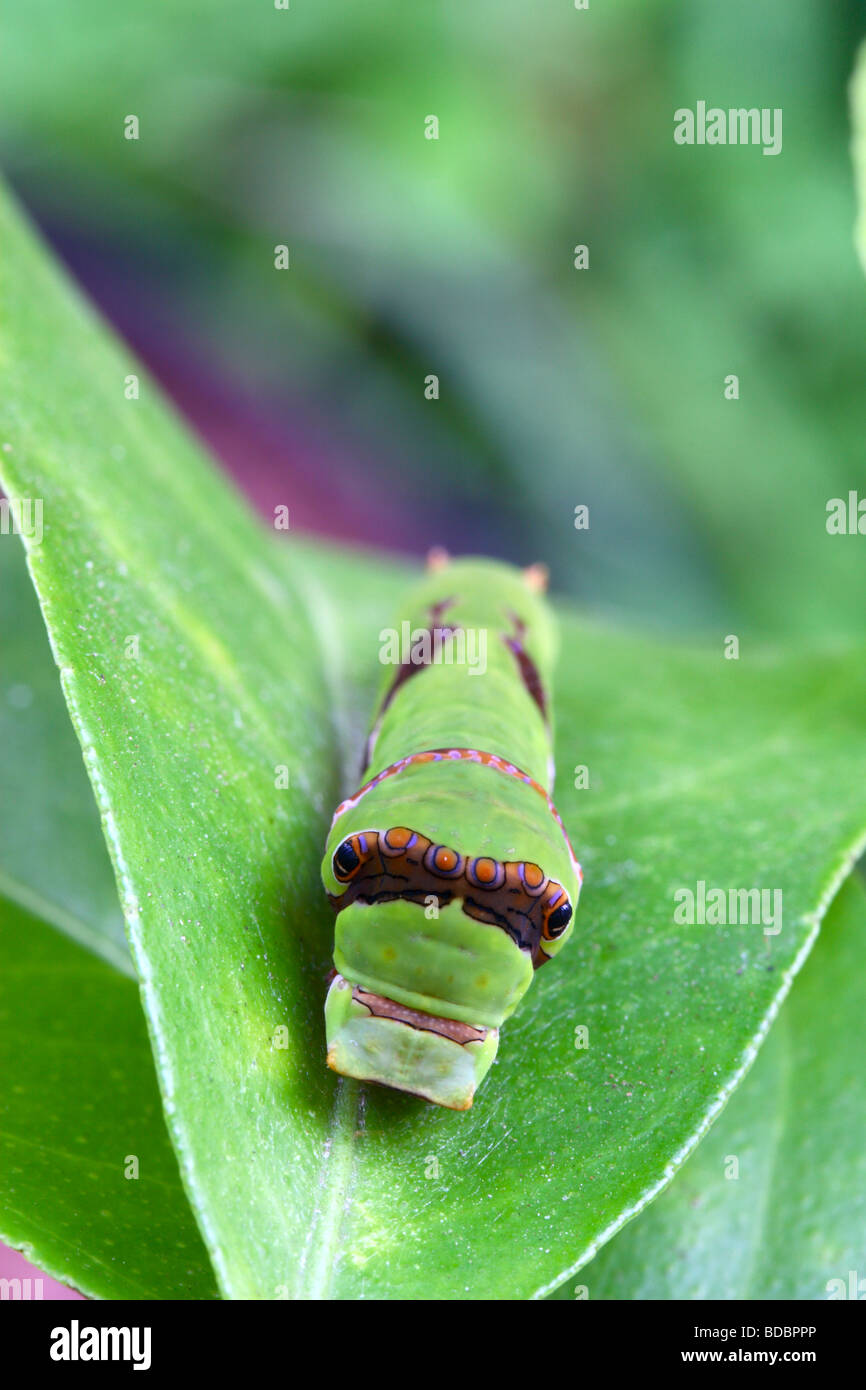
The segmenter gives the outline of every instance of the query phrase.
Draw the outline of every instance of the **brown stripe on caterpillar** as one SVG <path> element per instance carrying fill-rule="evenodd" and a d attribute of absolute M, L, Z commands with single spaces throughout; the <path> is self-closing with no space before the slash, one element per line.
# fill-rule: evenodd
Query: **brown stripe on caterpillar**
<path fill-rule="evenodd" d="M 364 830 L 347 837 L 335 850 L 331 862 L 336 879 L 345 886 L 342 893 L 327 895 L 337 913 L 357 900 L 369 905 L 402 899 L 424 906 L 434 898 L 440 908 L 458 898 L 466 915 L 504 930 L 520 948 L 530 952 L 536 968 L 549 959 L 542 942 L 555 940 L 567 927 L 573 908 L 562 885 L 546 876 L 540 866 L 522 861 L 499 861 L 487 856 L 467 856 L 448 846 L 434 844 L 427 836 L 402 825 L 384 831 Z"/>
<path fill-rule="evenodd" d="M 456 598 L 446 598 L 431 606 L 429 624 L 427 628 L 415 630 L 412 635 L 416 640 L 419 633 L 430 639 L 426 647 L 422 642 L 420 658 L 406 661 L 400 663 L 391 682 L 385 692 L 374 718 L 373 724 L 366 739 L 361 770 L 362 777 L 370 764 L 384 716 L 399 691 L 408 680 L 430 664 L 437 644 L 461 631 L 460 626 L 450 625 L 439 626 L 439 619 L 455 603 Z M 413 652 L 417 643 L 413 642 Z M 430 660 L 425 655 L 429 651 Z"/>
<path fill-rule="evenodd" d="M 514 656 L 520 677 L 527 691 L 539 710 L 545 723 L 549 727 L 549 721 L 546 692 L 538 668 L 524 646 L 526 626 L 516 613 L 509 614 L 514 629 L 513 634 L 502 634 L 502 640 Z"/>
<path fill-rule="evenodd" d="M 439 626 L 440 619 L 458 600 L 453 595 L 430 606 L 428 626 L 412 633 L 428 637 L 430 641 L 426 648 L 422 641 L 420 657 L 401 662 L 378 707 L 365 743 L 361 772 L 362 777 L 370 765 L 384 716 L 399 691 L 408 680 L 432 663 L 433 658 L 425 655 L 425 650 L 434 651 L 436 642 L 456 635 L 463 630 L 459 624 Z M 524 645 L 527 624 L 515 613 L 507 608 L 506 613 L 514 632 L 501 634 L 503 642 L 513 654 L 521 681 L 539 710 L 545 723 L 549 727 L 547 694 L 537 666 Z M 537 563 L 523 570 L 524 583 L 531 592 L 543 592 L 547 586 L 548 572 L 545 565 Z M 435 547 L 428 555 L 428 569 L 435 571 L 446 568 L 450 561 L 449 552 Z"/>
<path fill-rule="evenodd" d="M 384 996 L 365 990 L 359 986 L 353 986 L 352 998 L 369 1009 L 371 1014 L 377 1017 L 392 1019 L 419 1030 L 437 1033 L 462 1045 L 471 1042 L 483 1042 L 489 1030 L 482 1027 L 475 1027 L 460 1021 L 441 1017 L 400 1004 Z"/>

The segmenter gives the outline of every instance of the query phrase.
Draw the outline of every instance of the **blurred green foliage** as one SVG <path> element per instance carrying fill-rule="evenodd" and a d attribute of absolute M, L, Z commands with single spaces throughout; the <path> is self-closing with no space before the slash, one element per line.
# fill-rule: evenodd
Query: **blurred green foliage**
<path fill-rule="evenodd" d="M 5 13 L 0 148 L 14 182 L 40 218 L 123 260 L 130 276 L 170 298 L 175 323 L 192 327 L 214 361 L 263 400 L 326 418 L 330 441 L 359 462 L 337 480 L 335 503 L 364 516 L 372 498 L 389 498 L 395 549 L 425 540 L 551 562 L 557 587 L 653 623 L 783 635 L 860 629 L 866 609 L 860 542 L 825 533 L 826 500 L 866 486 L 862 403 L 866 366 L 866 294 L 856 257 L 845 87 L 864 22 L 861 3 L 818 0 L 610 0 L 586 10 L 515 3 L 293 1 L 289 11 L 225 0 L 83 0 L 68 8 L 43 0 L 9 0 Z M 672 141 L 674 109 L 696 103 L 783 108 L 784 148 L 775 159 L 754 148 L 681 148 Z M 289 244 L 293 270 L 275 281 L 272 246 Z M 123 117 L 134 112 L 142 125 L 138 143 L 122 139 Z M 573 530 L 574 505 L 590 504 L 590 531 Z M 723 399 L 724 376 L 740 375 L 741 400 Z M 573 269 L 574 244 L 590 246 L 590 270 Z M 440 375 L 441 400 L 424 400 L 424 376 Z M 440 140 L 424 140 L 425 115 L 439 116 Z"/>

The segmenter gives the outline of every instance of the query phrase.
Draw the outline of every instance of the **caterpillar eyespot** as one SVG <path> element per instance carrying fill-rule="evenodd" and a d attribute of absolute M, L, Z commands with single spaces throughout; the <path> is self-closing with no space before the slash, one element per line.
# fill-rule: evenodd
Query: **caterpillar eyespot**
<path fill-rule="evenodd" d="M 383 852 L 393 854 L 399 854 L 412 847 L 417 839 L 416 835 L 406 827 L 397 827 L 386 831 L 383 840 Z"/>
<path fill-rule="evenodd" d="M 479 857 L 468 862 L 466 872 L 472 883 L 486 890 L 493 891 L 501 887 L 505 880 L 505 866 L 492 858 L 486 857 Z"/>
<path fill-rule="evenodd" d="M 366 745 L 367 768 L 362 786 L 336 808 L 322 866 L 323 885 L 336 912 L 334 974 L 325 1005 L 328 1066 L 342 1074 L 387 1085 L 456 1110 L 467 1109 L 497 1053 L 500 1026 L 515 1009 L 539 968 L 562 950 L 573 930 L 582 874 L 551 796 L 550 678 L 555 642 L 554 623 L 541 594 L 546 573 L 541 565 L 522 572 L 491 561 L 453 561 L 443 552 L 432 553 L 428 577 L 406 601 L 395 630 L 434 632 L 446 611 L 450 632 L 485 634 L 486 667 L 483 671 L 455 661 L 454 652 L 481 650 L 482 643 L 418 644 L 429 656 L 413 669 L 386 670 Z"/>
<path fill-rule="evenodd" d="M 361 860 L 351 840 L 347 840 L 338 847 L 334 854 L 334 869 L 337 876 L 341 881 L 350 877 L 360 866 Z"/>
<path fill-rule="evenodd" d="M 440 845 L 430 845 L 425 853 L 424 863 L 435 875 L 448 878 L 453 878 L 463 872 L 463 858 L 449 847 Z"/>

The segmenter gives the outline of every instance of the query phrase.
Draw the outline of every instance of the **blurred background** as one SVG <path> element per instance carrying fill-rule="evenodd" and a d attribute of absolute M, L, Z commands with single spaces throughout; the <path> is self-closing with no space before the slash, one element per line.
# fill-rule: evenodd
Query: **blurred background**
<path fill-rule="evenodd" d="M 315 0 L 277 11 L 272 0 L 75 0 L 7 0 L 3 22 L 0 156 L 9 179 L 79 281 L 129 340 L 262 511 L 289 504 L 293 527 L 421 555 L 430 544 L 550 563 L 557 589 L 644 624 L 775 634 L 860 629 L 866 611 L 861 544 L 825 534 L 826 500 L 866 486 L 862 405 L 866 375 L 866 289 L 852 246 L 854 211 L 845 87 L 866 22 L 862 0 L 609 0 L 578 12 L 570 0 L 415 0 Z M 708 105 L 782 108 L 784 145 L 776 158 L 755 147 L 680 147 L 672 141 L 674 109 Z M 290 247 L 291 269 L 274 271 L 274 245 Z M 590 506 L 590 530 L 574 531 L 575 505 Z M 740 401 L 724 400 L 726 374 L 740 376 Z M 122 138 L 126 115 L 139 117 L 139 141 Z M 589 270 L 574 269 L 575 244 L 589 246 Z M 439 117 L 439 140 L 423 138 L 429 114 Z M 439 400 L 424 398 L 428 375 L 439 376 Z"/>
<path fill-rule="evenodd" d="M 866 285 L 853 248 L 854 203 L 846 88 L 866 19 L 860 0 L 594 0 L 581 12 L 568 0 L 374 0 L 294 0 L 282 11 L 270 0 L 5 0 L 0 67 L 0 160 L 17 193 L 84 288 L 136 350 L 264 516 L 288 504 L 293 528 L 421 556 L 430 545 L 550 563 L 555 588 L 615 618 L 661 629 L 794 639 L 864 631 L 866 538 L 826 534 L 826 501 L 865 488 Z M 712 106 L 783 108 L 783 153 L 771 159 L 753 147 L 675 146 L 673 111 L 701 100 Z M 275 245 L 289 246 L 290 270 L 274 270 Z M 725 400 L 725 376 L 739 375 L 740 400 Z M 574 530 L 576 505 L 589 506 L 589 530 Z M 589 269 L 574 269 L 575 245 L 589 247 Z M 126 116 L 138 116 L 140 139 L 124 139 Z M 438 117 L 439 140 L 424 138 L 428 116 Z M 439 399 L 424 395 L 428 376 L 439 378 Z"/>

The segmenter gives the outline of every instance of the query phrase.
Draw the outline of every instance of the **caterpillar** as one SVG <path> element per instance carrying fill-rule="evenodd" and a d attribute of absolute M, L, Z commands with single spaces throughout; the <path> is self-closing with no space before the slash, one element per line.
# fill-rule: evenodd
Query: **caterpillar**
<path fill-rule="evenodd" d="M 572 932 L 582 873 L 550 794 L 553 778 L 550 680 L 555 654 L 556 628 L 543 596 L 547 572 L 539 564 L 522 571 L 488 559 L 455 560 L 437 550 L 428 558 L 428 574 L 405 603 L 394 628 L 380 632 L 385 673 L 366 745 L 361 786 L 335 810 L 322 863 L 323 885 L 336 914 L 334 970 L 325 1005 L 327 1065 L 340 1074 L 387 1085 L 455 1110 L 467 1110 L 497 1053 L 500 1027 L 517 1006 L 539 968 L 562 949 Z"/>

